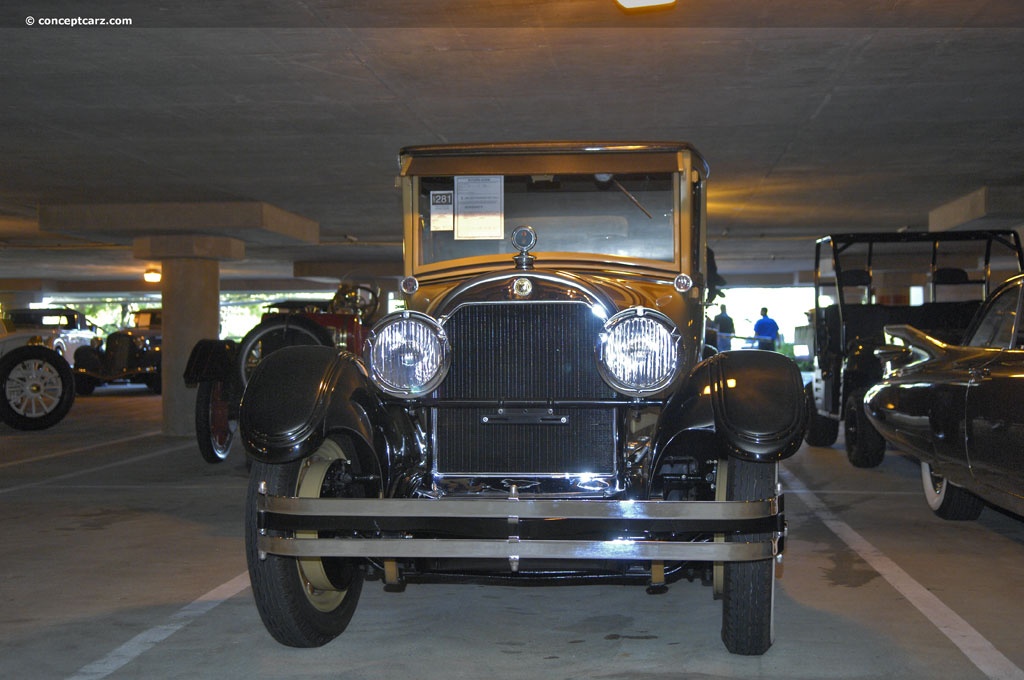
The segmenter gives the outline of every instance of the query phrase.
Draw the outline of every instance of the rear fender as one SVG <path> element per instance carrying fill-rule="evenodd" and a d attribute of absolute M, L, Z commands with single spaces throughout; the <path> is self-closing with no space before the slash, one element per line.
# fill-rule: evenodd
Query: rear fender
<path fill-rule="evenodd" d="M 204 339 L 197 342 L 190 355 L 184 373 L 184 380 L 187 386 L 194 386 L 201 382 L 223 381 L 233 377 L 236 373 L 234 366 L 237 360 L 237 346 L 233 340 Z"/>
<path fill-rule="evenodd" d="M 756 350 L 738 350 L 720 353 L 698 364 L 681 390 L 668 401 L 659 422 L 654 442 L 654 470 L 669 451 L 682 455 L 707 456 L 710 442 L 718 456 L 726 455 L 757 462 L 776 462 L 794 454 L 800 446 L 808 421 L 808 407 L 799 369 L 793 360 L 778 353 Z"/>
<path fill-rule="evenodd" d="M 306 457 L 318 449 L 330 431 L 349 433 L 361 451 L 373 450 L 374 430 L 368 407 L 372 408 L 376 401 L 369 392 L 369 383 L 365 369 L 354 355 L 329 347 L 308 345 L 284 347 L 267 356 L 256 367 L 244 391 L 240 407 L 239 424 L 242 439 L 249 453 L 257 460 L 267 463 L 286 463 Z"/>
<path fill-rule="evenodd" d="M 844 400 L 857 389 L 866 388 L 881 380 L 883 372 L 882 363 L 875 353 L 880 344 L 872 341 L 857 341 L 851 344 L 844 362 L 843 372 Z"/>

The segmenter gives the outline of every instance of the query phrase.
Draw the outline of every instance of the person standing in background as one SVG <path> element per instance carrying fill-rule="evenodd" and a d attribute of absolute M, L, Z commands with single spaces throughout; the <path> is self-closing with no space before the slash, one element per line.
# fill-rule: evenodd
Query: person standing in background
<path fill-rule="evenodd" d="M 717 350 L 724 351 L 731 349 L 731 340 L 735 332 L 735 328 L 733 320 L 727 313 L 724 303 L 720 308 L 719 314 L 714 318 L 713 322 L 717 329 Z"/>
<path fill-rule="evenodd" d="M 766 307 L 762 307 L 760 311 L 761 317 L 754 325 L 754 334 L 758 340 L 758 349 L 774 351 L 779 333 L 779 325 L 772 319 L 768 315 Z"/>

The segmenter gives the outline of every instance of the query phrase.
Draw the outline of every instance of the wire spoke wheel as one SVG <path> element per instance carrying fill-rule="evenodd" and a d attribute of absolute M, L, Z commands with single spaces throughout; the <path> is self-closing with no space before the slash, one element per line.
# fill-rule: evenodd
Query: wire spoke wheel
<path fill-rule="evenodd" d="M 6 386 L 6 394 L 8 401 L 15 412 L 26 417 L 40 417 L 53 411 L 59 404 L 64 386 L 54 365 L 42 360 L 32 359 L 24 361 L 12 368 Z"/>
<path fill-rule="evenodd" d="M 224 381 L 200 382 L 197 392 L 195 421 L 197 440 L 201 455 L 207 462 L 215 464 L 227 460 L 237 429 L 237 415 L 232 414 L 232 407 L 237 404 L 237 398 L 230 393 L 233 392 Z"/>
<path fill-rule="evenodd" d="M 307 345 L 334 346 L 334 338 L 328 329 L 305 317 L 298 315 L 281 315 L 268 318 L 249 331 L 239 344 L 239 374 L 242 385 L 246 385 L 253 371 L 264 358 L 276 350 L 286 346 Z"/>

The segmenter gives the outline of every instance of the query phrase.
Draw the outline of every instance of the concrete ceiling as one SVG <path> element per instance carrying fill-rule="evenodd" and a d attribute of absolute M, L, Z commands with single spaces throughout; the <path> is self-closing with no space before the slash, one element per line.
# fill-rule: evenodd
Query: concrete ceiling
<path fill-rule="evenodd" d="M 293 287 L 293 262 L 332 261 L 356 268 L 401 261 L 400 196 L 394 188 L 397 149 L 407 144 L 547 139 L 686 140 L 698 147 L 710 162 L 709 237 L 729 283 L 793 283 L 812 266 L 814 238 L 830 232 L 928 228 L 929 212 L 983 186 L 1024 186 L 1024 4 L 1017 0 L 680 0 L 672 9 L 627 15 L 608 0 L 247 0 L 243 2 L 7 0 L 0 13 L 0 289 L 27 278 L 48 290 L 135 289 L 144 265 L 125 242 L 95 242 L 39 230 L 40 206 L 92 203 L 262 201 L 320 224 L 320 245 L 246 246 L 246 260 L 222 263 L 223 287 Z M 130 17 L 129 27 L 41 25 L 49 18 Z"/>

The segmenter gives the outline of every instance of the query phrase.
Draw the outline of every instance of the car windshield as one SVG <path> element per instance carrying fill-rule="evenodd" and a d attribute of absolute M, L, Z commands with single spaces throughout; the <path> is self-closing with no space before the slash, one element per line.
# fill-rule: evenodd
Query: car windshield
<path fill-rule="evenodd" d="M 159 328 L 161 324 L 161 312 L 152 310 L 140 310 L 134 314 L 134 326 L 137 328 L 150 328 L 152 329 Z"/>
<path fill-rule="evenodd" d="M 1021 287 L 1016 285 L 1005 289 L 991 299 L 975 330 L 971 335 L 966 344 L 973 347 L 985 347 L 1001 349 L 1010 349 L 1015 324 Z M 1017 347 L 1021 348 L 1021 342 L 1018 338 Z"/>
<path fill-rule="evenodd" d="M 65 313 L 59 311 L 43 310 L 15 310 L 10 313 L 10 317 L 16 327 L 21 328 L 44 327 L 55 327 L 74 328 L 75 324 L 73 319 Z"/>
<path fill-rule="evenodd" d="M 587 174 L 419 177 L 418 208 L 419 216 L 418 245 L 419 265 L 426 265 L 465 258 L 516 253 L 508 238 L 515 228 L 522 225 L 532 226 L 539 236 L 535 252 L 564 252 L 674 262 L 675 207 L 677 200 L 672 173 L 641 173 L 621 175 Z"/>

